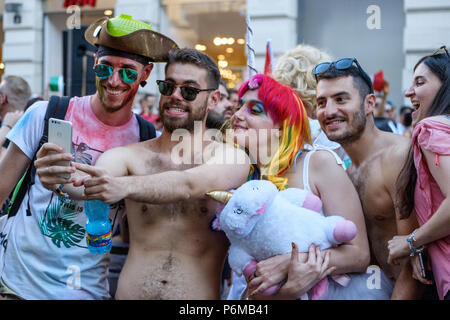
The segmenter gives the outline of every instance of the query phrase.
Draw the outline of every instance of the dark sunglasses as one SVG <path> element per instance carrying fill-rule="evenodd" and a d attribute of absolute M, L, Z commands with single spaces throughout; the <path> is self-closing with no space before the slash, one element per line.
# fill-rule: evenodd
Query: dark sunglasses
<path fill-rule="evenodd" d="M 336 69 L 340 70 L 344 70 L 348 69 L 355 63 L 363 80 L 366 82 L 369 87 L 370 91 L 370 93 L 373 93 L 373 87 L 370 78 L 362 68 L 356 59 L 357 58 L 345 58 L 332 62 L 327 62 L 321 63 L 315 66 L 313 70 L 317 82 L 317 75 L 326 72 L 333 64 Z"/>
<path fill-rule="evenodd" d="M 213 88 L 207 89 L 200 89 L 193 87 L 185 85 L 177 85 L 171 82 L 169 82 L 162 80 L 157 80 L 158 88 L 160 93 L 165 96 L 171 96 L 175 90 L 176 87 L 180 87 L 181 93 L 181 95 L 185 100 L 190 101 L 194 101 L 199 93 L 203 91 L 210 91 L 217 90 Z"/>
<path fill-rule="evenodd" d="M 444 54 L 444 52 L 447 56 L 448 57 L 450 58 L 450 56 L 447 49 L 445 45 L 443 46 L 442 46 L 433 53 L 432 55 Z"/>
<path fill-rule="evenodd" d="M 125 68 L 122 68 L 118 69 L 119 78 L 120 77 L 122 81 L 129 84 L 134 83 L 138 78 L 138 73 L 136 70 Z M 98 78 L 103 79 L 105 79 L 109 77 L 113 74 L 114 70 L 115 69 L 111 66 L 103 64 L 98 64 L 94 66 L 94 72 Z"/>

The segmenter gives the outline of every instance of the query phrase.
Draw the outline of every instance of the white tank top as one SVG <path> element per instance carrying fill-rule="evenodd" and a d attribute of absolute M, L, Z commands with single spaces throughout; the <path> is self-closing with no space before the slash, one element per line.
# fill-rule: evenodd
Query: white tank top
<path fill-rule="evenodd" d="M 324 150 L 329 152 L 335 157 L 337 164 L 342 166 L 345 171 L 345 167 L 344 163 L 340 157 L 333 151 L 329 149 L 323 148 L 314 148 L 314 149 L 308 152 L 307 153 L 304 160 L 303 169 L 303 188 L 311 193 L 312 191 L 309 184 L 309 163 L 311 155 L 315 152 L 319 150 Z M 302 150 L 297 153 L 297 154 L 294 161 L 294 169 L 296 169 L 296 167 L 297 157 L 304 151 Z"/>

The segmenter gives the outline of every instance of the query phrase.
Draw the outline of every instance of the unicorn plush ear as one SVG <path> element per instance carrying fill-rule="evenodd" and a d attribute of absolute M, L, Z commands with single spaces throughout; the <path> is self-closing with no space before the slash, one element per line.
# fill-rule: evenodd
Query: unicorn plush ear
<path fill-rule="evenodd" d="M 205 194 L 217 201 L 222 203 L 223 204 L 227 204 L 227 202 L 231 199 L 232 195 L 232 193 L 231 192 L 223 191 L 212 191 Z"/>

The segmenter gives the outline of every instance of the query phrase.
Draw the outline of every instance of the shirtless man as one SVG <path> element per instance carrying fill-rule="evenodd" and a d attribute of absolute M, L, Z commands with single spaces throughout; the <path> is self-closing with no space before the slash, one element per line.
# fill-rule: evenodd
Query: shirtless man
<path fill-rule="evenodd" d="M 372 86 L 370 79 L 355 60 L 350 59 L 339 63 L 327 63 L 316 66 L 314 70 L 318 81 L 317 90 L 317 116 L 322 128 L 330 140 L 335 141 L 341 144 L 351 159 L 352 163 L 347 171 L 359 194 L 364 213 L 372 255 L 386 274 L 395 284 L 391 299 L 419 299 L 421 294 L 420 284 L 411 277 L 411 267 L 408 260 L 404 260 L 401 266 L 394 266 L 387 263 L 388 255 L 387 242 L 395 235 L 408 233 L 416 222 L 414 215 L 407 219 L 400 220 L 394 204 L 396 190 L 395 183 L 408 152 L 409 140 L 401 136 L 379 130 L 374 123 L 373 111 L 375 107 L 376 99 L 373 93 Z"/>
<path fill-rule="evenodd" d="M 210 141 L 203 141 L 207 113 L 217 105 L 220 95 L 218 90 L 219 72 L 216 64 L 207 56 L 190 48 L 171 52 L 165 71 L 165 81 L 158 83 L 161 94 L 159 110 L 164 126 L 163 134 L 156 139 L 109 150 L 98 159 L 95 167 L 73 163 L 76 168 L 90 175 L 86 177 L 71 179 L 75 186 L 84 185 L 84 194 L 77 193 L 87 200 L 98 199 L 110 203 L 125 199 L 130 235 L 130 247 L 128 256 L 120 275 L 116 299 L 220 299 L 221 272 L 229 244 L 224 233 L 211 231 L 210 223 L 215 215 L 216 202 L 204 196 L 208 191 L 236 188 L 245 182 L 249 171 L 249 163 L 246 154 L 232 146 Z M 53 144 L 45 144 L 38 160 L 41 183 L 49 186 L 55 183 L 54 175 L 45 173 L 48 166 L 65 154 L 47 156 L 47 152 L 55 149 Z M 191 141 L 183 151 L 184 160 L 187 152 L 192 163 L 177 163 L 179 151 L 179 141 L 172 138 L 177 134 L 176 129 L 184 131 L 183 141 Z M 245 164 L 227 164 L 222 160 L 231 158 L 245 159 Z M 70 168 L 52 166 L 50 172 L 71 172 Z M 63 190 L 73 195 L 83 187 L 73 190 L 68 186 Z M 194 120 L 201 123 L 201 130 L 194 130 Z M 194 147 L 200 140 L 203 148 Z M 193 160 L 203 158 L 203 164 Z"/>

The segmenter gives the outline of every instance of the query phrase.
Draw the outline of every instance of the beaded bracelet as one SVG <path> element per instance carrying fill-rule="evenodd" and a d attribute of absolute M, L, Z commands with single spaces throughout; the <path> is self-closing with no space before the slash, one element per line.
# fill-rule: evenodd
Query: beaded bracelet
<path fill-rule="evenodd" d="M 410 249 L 410 256 L 414 256 L 422 252 L 425 247 L 424 245 L 418 248 L 414 246 L 414 244 L 416 241 L 415 237 L 415 233 L 417 230 L 416 228 L 409 236 L 407 239 L 408 244 Z"/>
<path fill-rule="evenodd" d="M 69 198 L 69 195 L 68 194 L 63 192 L 63 190 L 64 184 L 60 184 L 56 190 L 55 189 L 55 193 L 56 193 L 60 196 L 65 198 Z"/>

